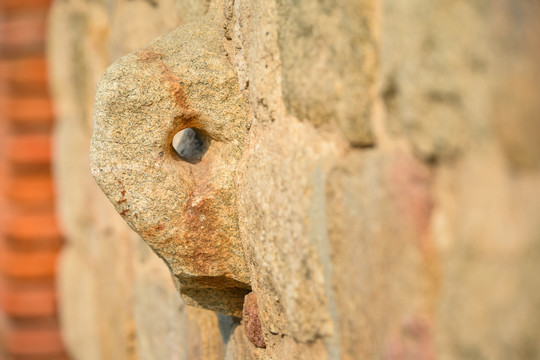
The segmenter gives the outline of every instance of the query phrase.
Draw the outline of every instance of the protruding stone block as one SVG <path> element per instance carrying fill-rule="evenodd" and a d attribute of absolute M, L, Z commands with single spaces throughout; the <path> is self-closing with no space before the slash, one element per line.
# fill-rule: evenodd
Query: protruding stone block
<path fill-rule="evenodd" d="M 91 169 L 96 181 L 125 220 L 169 266 L 184 300 L 189 304 L 240 317 L 244 296 L 250 291 L 249 279 L 239 238 L 234 176 L 237 162 L 241 155 L 248 112 L 239 90 L 236 75 L 226 56 L 222 43 L 223 29 L 209 16 L 157 39 L 148 46 L 119 59 L 107 69 L 97 86 L 91 156 Z M 172 145 L 173 138 L 179 131 L 190 128 L 205 145 L 205 153 L 196 160 L 177 154 Z"/>

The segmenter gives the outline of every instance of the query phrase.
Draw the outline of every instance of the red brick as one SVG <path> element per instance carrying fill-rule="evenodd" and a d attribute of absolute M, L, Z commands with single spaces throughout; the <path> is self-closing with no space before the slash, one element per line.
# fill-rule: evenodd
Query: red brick
<path fill-rule="evenodd" d="M 52 124 L 54 117 L 51 100 L 47 97 L 34 96 L 36 97 L 11 97 L 2 101 L 4 108 L 3 112 L 7 119 L 7 121 L 18 124 Z"/>
<path fill-rule="evenodd" d="M 0 75 L 7 83 L 28 84 L 46 84 L 48 80 L 47 66 L 44 56 L 33 56 L 29 57 L 19 58 L 0 61 Z"/>
<path fill-rule="evenodd" d="M 29 214 L 10 214 L 4 224 L 4 236 L 14 239 L 14 241 L 33 244 L 38 243 L 42 244 L 44 243 L 56 246 L 60 244 L 61 235 L 56 218 L 52 212 L 47 213 Z"/>
<path fill-rule="evenodd" d="M 52 277 L 55 273 L 58 254 L 56 250 L 26 251 L 19 251 L 8 248 L 5 244 L 0 247 L 0 271 L 6 276 L 16 278 L 33 278 Z"/>
<path fill-rule="evenodd" d="M 47 68 L 43 53 L 46 31 L 47 9 L 52 0 L 0 0 L 0 122 L 0 152 L 2 156 L 0 168 L 0 195 L 2 222 L 0 226 L 0 281 L 0 315 L 0 351 L 0 359 L 27 360 L 48 359 L 67 360 L 58 331 L 54 278 L 61 236 L 52 211 L 54 200 L 53 182 L 50 176 L 51 140 L 49 135 L 38 135 L 49 131 L 54 118 L 51 103 L 47 96 Z"/>
<path fill-rule="evenodd" d="M 59 330 L 55 329 L 47 329 L 23 330 L 15 329 L 5 333 L 3 341 L 5 346 L 8 351 L 14 355 L 35 355 L 58 354 L 62 353 L 63 349 L 63 346 Z"/>
<path fill-rule="evenodd" d="M 46 22 L 45 17 L 40 14 L 34 14 L 27 16 L 21 16 L 5 19 L 0 24 L 0 47 L 4 48 L 5 54 L 14 51 L 20 53 L 21 51 L 36 50 L 42 53 L 42 46 L 45 42 L 46 26 Z"/>
<path fill-rule="evenodd" d="M 40 203 L 52 203 L 54 200 L 54 191 L 53 182 L 50 176 L 37 176 L 35 177 L 23 177 L 7 179 L 8 182 L 5 187 L 6 195 L 7 199 L 19 205 L 30 205 Z"/>
<path fill-rule="evenodd" d="M 0 359 L 5 360 L 69 360 L 70 358 L 65 354 L 48 354 L 44 356 L 26 355 L 19 355 L 12 357 L 4 359 L 0 357 Z"/>
<path fill-rule="evenodd" d="M 7 80 L 10 75 L 10 61 L 6 60 L 0 60 L 0 80 L 1 80 L 3 84 L 5 84 L 5 80 Z M 3 91 L 7 90 L 4 88 L 2 88 Z"/>
<path fill-rule="evenodd" d="M 51 159 L 51 136 L 47 134 L 23 134 L 19 135 L 12 135 L 6 142 L 5 149 L 7 160 L 13 163 L 22 164 L 39 164 L 50 163 Z"/>
<path fill-rule="evenodd" d="M 44 288 L 28 288 L 18 289 L 1 282 L 0 285 L 0 306 L 5 315 L 16 317 L 38 317 L 49 316 L 56 313 L 56 300 L 54 287 Z"/>
<path fill-rule="evenodd" d="M 6 12 L 25 11 L 39 9 L 45 9 L 49 7 L 51 3 L 51 0 L 0 0 L 0 9 L 2 12 Z"/>

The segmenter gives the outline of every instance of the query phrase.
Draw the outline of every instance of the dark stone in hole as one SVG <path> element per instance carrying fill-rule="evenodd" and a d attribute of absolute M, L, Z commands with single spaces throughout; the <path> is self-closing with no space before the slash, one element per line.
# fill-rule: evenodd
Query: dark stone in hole
<path fill-rule="evenodd" d="M 192 128 L 188 128 L 175 135 L 173 142 L 173 147 L 180 157 L 184 160 L 192 164 L 200 162 L 209 147 L 210 142 L 209 138 L 196 129 Z"/>

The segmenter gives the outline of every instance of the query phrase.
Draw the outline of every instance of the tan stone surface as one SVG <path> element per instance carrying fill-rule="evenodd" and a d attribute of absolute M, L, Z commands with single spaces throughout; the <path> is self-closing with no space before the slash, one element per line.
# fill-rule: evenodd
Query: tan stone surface
<path fill-rule="evenodd" d="M 231 315 L 241 316 L 243 298 L 249 290 L 249 280 L 239 236 L 234 177 L 243 144 L 247 112 L 244 98 L 240 95 L 237 81 L 222 44 L 223 30 L 214 14 L 189 24 L 118 60 L 107 69 L 97 86 L 90 159 L 92 172 L 97 182 L 125 220 L 169 265 L 185 302 Z M 175 133 L 191 127 L 210 146 L 198 163 L 192 163 L 179 156 L 171 144 Z"/>
<path fill-rule="evenodd" d="M 362 146 L 371 145 L 375 142 L 370 122 L 371 108 L 373 104 L 375 73 L 377 59 L 375 38 L 374 19 L 376 2 L 372 0 L 319 1 L 303 0 L 299 1 L 279 0 L 277 4 L 277 28 L 282 70 L 283 97 L 288 111 L 302 121 L 307 120 L 318 126 L 330 123 L 341 130 L 343 134 L 353 146 Z"/>
<path fill-rule="evenodd" d="M 101 1 L 66 0 L 55 3 L 50 39 L 54 89 L 60 114 L 57 143 L 60 210 L 68 238 L 61 269 L 61 303 L 65 336 L 76 359 L 463 359 L 533 359 L 540 356 L 539 269 L 540 153 L 538 146 L 540 80 L 538 26 L 539 6 L 536 1 L 368 0 L 300 1 L 274 0 L 195 0 Z M 109 86 L 98 94 L 98 114 L 105 105 L 118 121 L 101 129 L 117 129 L 121 134 L 101 133 L 103 139 L 116 135 L 123 146 L 101 156 L 103 160 L 122 163 L 133 124 L 151 124 L 142 138 L 170 145 L 177 108 L 159 60 L 194 84 L 185 91 L 186 102 L 200 114 L 236 114 L 197 123 L 215 136 L 199 163 L 162 168 L 163 180 L 156 184 L 154 169 L 131 180 L 125 196 L 146 190 L 146 205 L 136 211 L 159 219 L 202 186 L 204 164 L 226 164 L 225 171 L 212 178 L 236 200 L 206 207 L 217 211 L 221 224 L 236 220 L 238 228 L 229 233 L 239 257 L 220 262 L 238 264 L 243 255 L 247 267 L 235 273 L 257 294 L 258 313 L 267 348 L 256 348 L 248 339 L 240 321 L 182 304 L 165 265 L 125 223 L 90 178 L 88 158 L 94 85 L 107 66 L 119 60 L 105 75 L 125 95 L 102 102 Z M 177 249 L 180 235 L 163 257 L 174 271 L 194 260 Z M 245 113 L 241 117 L 211 84 L 225 79 L 224 93 L 244 99 Z M 161 58 L 145 51 L 152 40 L 171 32 L 168 43 Z M 190 58 L 205 51 L 208 40 L 217 74 L 209 74 L 192 64 L 206 64 L 211 60 Z M 180 168 L 194 170 L 189 187 L 179 186 L 165 175 L 184 176 Z M 166 201 L 156 202 L 153 189 L 170 187 Z M 149 102 L 133 113 L 131 95 Z M 110 187 L 113 202 L 122 201 L 122 188 Z M 137 93 L 133 73 L 149 84 Z M 136 146 L 133 151 L 148 160 L 153 153 Z M 169 220 L 187 228 L 185 215 Z M 217 136 L 239 122 L 243 125 L 223 137 Z M 221 226 L 201 236 L 192 228 L 192 238 L 203 239 Z M 140 232 L 153 223 L 137 224 L 127 219 Z M 149 236 L 159 253 L 161 237 Z M 209 26 L 205 13 L 214 13 L 216 22 Z M 216 302 L 211 289 L 202 301 Z M 190 49 L 189 53 L 171 56 L 177 49 Z M 121 78 L 116 72 L 134 67 Z"/>

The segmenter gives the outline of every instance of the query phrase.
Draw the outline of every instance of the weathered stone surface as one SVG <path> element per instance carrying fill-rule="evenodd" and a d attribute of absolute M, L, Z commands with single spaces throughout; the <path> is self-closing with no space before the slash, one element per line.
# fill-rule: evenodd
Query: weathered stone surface
<path fill-rule="evenodd" d="M 501 79 L 494 90 L 494 103 L 495 131 L 500 140 L 505 155 L 512 168 L 517 171 L 534 171 L 540 169 L 540 141 L 536 138 L 540 131 L 540 103 L 538 99 L 540 76 L 538 65 L 540 61 L 540 41 L 537 35 L 540 30 L 540 25 L 537 20 L 540 15 L 540 4 L 532 0 L 522 2 L 504 2 L 498 5 L 500 15 L 494 23 L 495 34 L 500 40 L 497 44 L 497 53 L 501 60 L 496 65 L 496 71 Z M 519 22 L 519 26 L 514 25 Z"/>
<path fill-rule="evenodd" d="M 313 143 L 308 139 L 316 137 L 316 132 L 290 118 L 283 117 L 275 122 L 280 126 L 264 127 L 257 126 L 253 133 L 258 135 L 250 139 L 253 147 L 249 150 L 241 170 L 240 197 L 243 236 L 246 242 L 246 251 L 251 266 L 252 286 L 257 294 L 262 325 L 271 332 L 287 334 L 302 341 L 313 341 L 318 337 L 332 336 L 332 298 L 328 288 L 332 275 L 327 248 L 326 213 L 316 210 L 325 205 L 325 175 L 327 158 L 321 153 L 323 149 L 327 151 L 326 155 L 339 154 L 334 145 L 323 141 Z M 280 138 L 292 138 L 294 142 L 275 142 Z M 295 147 L 301 144 L 301 150 Z M 306 177 L 299 174 L 311 174 Z"/>
<path fill-rule="evenodd" d="M 416 154 L 424 159 L 435 161 L 455 158 L 469 147 L 471 141 L 477 141 L 485 136 L 490 118 L 489 92 L 491 88 L 490 74 L 493 58 L 491 32 L 486 20 L 490 13 L 490 3 L 485 1 L 456 2 L 451 0 L 436 1 L 418 0 L 399 2 L 389 0 L 380 2 L 382 7 L 381 51 L 380 58 L 383 75 L 380 80 L 380 91 L 386 106 L 390 129 L 410 140 Z"/>
<path fill-rule="evenodd" d="M 328 124 L 337 125 L 347 140 L 354 146 L 363 146 L 372 145 L 375 141 L 371 124 L 371 110 L 374 93 L 375 67 L 377 61 L 374 24 L 375 0 L 343 0 L 321 1 L 303 0 L 299 1 L 277 0 L 278 34 L 283 80 L 283 97 L 288 111 L 301 120 L 307 120 L 317 126 Z"/>
<path fill-rule="evenodd" d="M 169 270 L 157 256 L 147 256 L 143 259 L 138 259 L 134 264 L 135 275 L 134 292 L 134 329 L 137 334 L 136 338 L 137 358 L 148 360 L 170 359 L 179 358 L 181 354 L 185 354 L 187 348 L 187 335 L 188 330 L 185 326 L 186 321 L 185 306 L 172 282 Z M 194 330 L 193 334 L 198 334 Z"/>
<path fill-rule="evenodd" d="M 214 16 L 207 16 L 154 41 L 148 46 L 118 60 L 107 69 L 97 86 L 92 144 L 90 157 L 92 173 L 102 189 L 128 224 L 168 263 L 186 303 L 240 317 L 244 295 L 249 291 L 249 280 L 239 236 L 234 178 L 237 161 L 241 155 L 247 118 L 245 102 L 239 91 L 236 78 L 221 42 L 223 32 Z M 172 140 L 176 133 L 191 127 L 208 147 L 202 159 L 195 163 L 179 156 L 173 149 Z"/>
<path fill-rule="evenodd" d="M 259 313 L 256 294 L 252 292 L 246 295 L 244 302 L 243 315 L 243 325 L 246 336 L 251 343 L 258 347 L 262 348 L 266 348 L 266 343 L 262 329 L 259 317 Z"/>
<path fill-rule="evenodd" d="M 540 309 L 538 305 L 540 297 L 537 274 L 540 270 L 539 253 L 539 224 L 535 215 L 540 211 L 540 175 L 515 176 L 505 164 L 506 157 L 499 149 L 481 149 L 465 158 L 462 162 L 442 171 L 436 187 L 436 197 L 439 204 L 433 221 L 434 233 L 440 260 L 439 300 L 434 330 L 438 353 L 442 359 L 465 358 L 537 358 L 540 353 L 538 345 Z"/>
<path fill-rule="evenodd" d="M 224 358 L 224 350 L 225 345 L 221 338 L 220 333 L 217 314 L 211 311 L 193 307 L 186 308 L 186 315 L 185 326 L 187 334 L 183 351 L 185 359 L 208 360 L 216 360 Z M 179 355 L 178 351 L 176 354 L 171 354 L 173 358 Z"/>
<path fill-rule="evenodd" d="M 430 196 L 430 171 L 411 156 L 395 151 L 388 152 L 374 151 L 366 153 L 355 150 L 343 158 L 329 174 L 327 190 L 328 206 L 333 211 L 329 218 L 329 234 L 334 273 L 345 275 L 335 281 L 336 306 L 339 310 L 339 327 L 341 355 L 342 359 L 374 358 L 384 354 L 392 358 L 391 354 L 396 352 L 394 343 L 400 340 L 404 321 L 411 318 L 429 316 L 429 309 L 421 294 L 432 286 L 433 271 L 431 254 L 426 239 L 432 204 Z"/>

